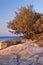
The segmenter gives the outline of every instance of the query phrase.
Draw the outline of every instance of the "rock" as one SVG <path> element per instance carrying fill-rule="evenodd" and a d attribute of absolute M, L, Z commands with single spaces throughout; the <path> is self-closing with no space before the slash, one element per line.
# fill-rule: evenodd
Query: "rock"
<path fill-rule="evenodd" d="M 2 50 L 0 50 L 0 65 L 43 65 L 43 48 L 41 47 L 36 46 L 36 47 L 31 45 L 33 42 L 30 41 L 30 43 L 27 43 L 27 42 L 23 44 L 14 45 L 9 47 Z"/>
<path fill-rule="evenodd" d="M 17 65 L 17 56 L 12 54 L 8 55 L 0 56 L 0 60 L 1 58 L 0 63 L 2 65 Z"/>
<path fill-rule="evenodd" d="M 43 57 L 40 57 L 38 61 L 38 63 L 43 65 Z"/>
<path fill-rule="evenodd" d="M 0 42 L 0 49 L 3 49 L 7 47 L 7 43 L 4 43 Z"/>
<path fill-rule="evenodd" d="M 43 40 L 38 40 L 36 43 L 38 46 L 43 47 Z"/>

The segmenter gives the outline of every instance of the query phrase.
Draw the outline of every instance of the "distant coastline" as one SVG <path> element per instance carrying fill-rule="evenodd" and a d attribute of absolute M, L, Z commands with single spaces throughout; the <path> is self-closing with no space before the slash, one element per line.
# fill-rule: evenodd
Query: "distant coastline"
<path fill-rule="evenodd" d="M 0 42 L 2 42 L 8 40 L 15 39 L 19 37 L 20 36 L 0 36 Z"/>

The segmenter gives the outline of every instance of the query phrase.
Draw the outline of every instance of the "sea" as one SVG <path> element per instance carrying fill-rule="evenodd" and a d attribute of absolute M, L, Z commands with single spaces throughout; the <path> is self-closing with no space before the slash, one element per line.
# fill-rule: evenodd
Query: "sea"
<path fill-rule="evenodd" d="M 19 37 L 20 36 L 0 36 L 0 42 L 2 42 L 8 40 L 15 39 Z"/>

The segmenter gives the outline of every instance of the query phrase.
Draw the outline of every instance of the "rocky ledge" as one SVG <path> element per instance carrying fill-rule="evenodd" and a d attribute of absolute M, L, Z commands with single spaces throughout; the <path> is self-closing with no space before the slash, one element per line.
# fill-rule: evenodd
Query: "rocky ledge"
<path fill-rule="evenodd" d="M 43 65 L 43 47 L 40 47 L 32 45 L 32 44 L 35 42 L 30 40 L 29 43 L 27 40 L 27 43 L 15 45 L 13 45 L 2 50 L 0 50 L 0 65 Z"/>

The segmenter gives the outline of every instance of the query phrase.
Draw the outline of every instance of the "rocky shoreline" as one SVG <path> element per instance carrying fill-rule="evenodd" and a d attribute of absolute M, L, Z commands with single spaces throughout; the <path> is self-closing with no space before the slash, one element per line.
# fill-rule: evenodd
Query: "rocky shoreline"
<path fill-rule="evenodd" d="M 38 46 L 36 43 L 36 42 L 39 43 L 35 40 L 27 39 L 22 38 L 18 38 L 18 39 L 13 40 L 15 39 L 11 40 L 7 41 L 9 40 L 2 42 L 1 43 L 5 44 L 3 43 L 7 43 L 7 44 L 6 48 L 5 48 L 1 50 L 0 51 L 0 65 L 43 65 L 43 47 Z M 42 41 L 43 43 L 43 40 Z M 15 43 L 14 44 L 14 42 L 15 42 Z M 9 43 L 10 43 L 10 44 L 9 45 Z"/>

